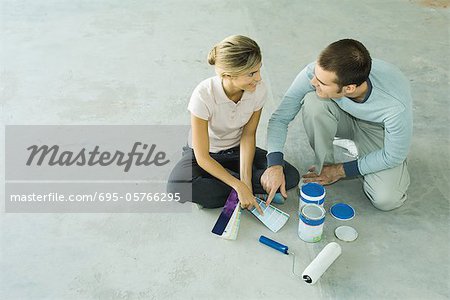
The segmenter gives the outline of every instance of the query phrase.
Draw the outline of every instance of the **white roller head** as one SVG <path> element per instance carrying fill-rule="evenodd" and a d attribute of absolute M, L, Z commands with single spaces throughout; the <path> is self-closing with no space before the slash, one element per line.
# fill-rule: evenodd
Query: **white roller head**
<path fill-rule="evenodd" d="M 309 284 L 315 284 L 334 261 L 339 257 L 342 252 L 340 245 L 335 242 L 330 242 L 332 243 L 327 244 L 317 256 L 310 264 L 305 270 L 302 274 L 302 277 L 305 282 Z"/>

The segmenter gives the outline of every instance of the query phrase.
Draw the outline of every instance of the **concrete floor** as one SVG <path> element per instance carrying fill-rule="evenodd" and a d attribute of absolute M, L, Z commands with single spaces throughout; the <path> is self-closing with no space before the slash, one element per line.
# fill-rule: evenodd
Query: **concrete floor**
<path fill-rule="evenodd" d="M 265 147 L 266 122 L 298 71 L 332 41 L 346 37 L 358 38 L 367 46 L 373 56 L 397 64 L 411 81 L 414 98 L 414 137 L 409 159 L 411 182 L 408 200 L 404 206 L 392 212 L 378 212 L 365 197 L 358 180 L 347 180 L 328 187 L 326 208 L 340 200 L 355 206 L 357 216 L 349 223 L 359 231 L 359 238 L 353 243 L 339 242 L 343 249 L 342 255 L 315 286 L 308 286 L 290 274 L 291 259 L 259 244 L 257 239 L 263 234 L 287 244 L 299 257 L 296 269 L 300 273 L 326 244 L 336 240 L 332 230 L 343 223 L 328 217 L 325 224 L 323 240 L 316 244 L 306 244 L 297 238 L 296 200 L 294 193 L 282 208 L 292 215 L 288 223 L 278 234 L 273 234 L 248 213 L 243 214 L 239 236 L 234 242 L 218 239 L 210 233 L 220 210 L 196 210 L 182 214 L 0 214 L 1 257 L 0 299 L 320 299 L 446 299 L 450 298 L 449 273 L 449 96 L 449 16 L 448 1 L 390 0 L 354 1 L 180 1 L 110 1 L 2 0 L 0 6 L 1 41 L 0 92 L 4 124 L 188 124 L 189 118 L 186 108 L 190 94 L 198 82 L 214 73 L 204 60 L 210 47 L 227 35 L 239 33 L 253 37 L 261 46 L 264 57 L 263 78 L 271 89 L 258 132 L 258 145 Z M 312 152 L 307 143 L 299 117 L 290 130 L 286 151 L 288 159 L 304 173 L 312 161 Z M 4 170 L 4 150 L 1 146 L 1 166 Z M 1 184 L 0 190 L 3 200 L 4 188 Z M 0 133 L 4 139 L 4 125 Z"/>

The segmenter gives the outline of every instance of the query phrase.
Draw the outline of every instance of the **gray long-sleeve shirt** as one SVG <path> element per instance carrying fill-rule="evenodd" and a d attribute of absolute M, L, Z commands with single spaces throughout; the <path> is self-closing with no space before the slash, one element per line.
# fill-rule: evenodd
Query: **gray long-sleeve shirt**
<path fill-rule="evenodd" d="M 358 158 L 357 162 L 351 163 L 345 168 L 347 176 L 358 174 L 367 174 L 398 166 L 406 159 L 410 147 L 412 135 L 412 101 L 409 82 L 398 68 L 384 61 L 373 59 L 369 78 L 372 88 L 369 96 L 362 104 L 345 97 L 333 99 L 340 108 L 356 118 L 380 124 L 384 127 L 385 135 L 383 148 Z M 310 82 L 314 75 L 315 61 L 306 66 L 297 76 L 284 96 L 280 105 L 272 115 L 269 121 L 267 137 L 268 149 L 268 166 L 275 165 L 281 165 L 283 160 L 283 150 L 286 140 L 288 125 L 300 111 L 306 94 L 315 90 Z"/>

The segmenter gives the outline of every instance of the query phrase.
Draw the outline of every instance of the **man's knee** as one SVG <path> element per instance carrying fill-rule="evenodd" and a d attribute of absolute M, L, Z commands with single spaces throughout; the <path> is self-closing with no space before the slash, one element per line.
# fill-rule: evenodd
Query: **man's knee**
<path fill-rule="evenodd" d="M 324 102 L 325 101 L 322 101 L 316 97 L 307 97 L 304 102 L 303 109 L 303 113 L 307 113 L 308 115 L 313 116 L 322 114 L 325 109 Z"/>
<path fill-rule="evenodd" d="M 378 209 L 384 211 L 389 211 L 397 208 L 403 205 L 407 197 L 406 192 L 401 192 L 397 190 L 393 189 L 380 188 L 377 190 L 372 189 L 368 185 L 364 184 L 364 191 L 374 206 Z"/>
<path fill-rule="evenodd" d="M 303 113 L 308 115 L 309 116 L 313 117 L 318 116 L 323 116 L 324 112 L 328 112 L 332 111 L 335 107 L 336 103 L 330 99 L 322 99 L 316 96 L 311 95 L 311 96 L 305 98 L 305 101 L 303 107 Z"/>

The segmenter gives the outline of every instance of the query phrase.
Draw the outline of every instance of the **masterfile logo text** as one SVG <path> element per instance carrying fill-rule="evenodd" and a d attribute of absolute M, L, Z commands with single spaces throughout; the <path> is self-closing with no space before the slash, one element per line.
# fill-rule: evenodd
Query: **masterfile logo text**
<path fill-rule="evenodd" d="M 62 166 L 70 166 L 74 165 L 81 166 L 92 166 L 96 165 L 107 166 L 114 164 L 118 166 L 124 166 L 124 172 L 128 172 L 133 164 L 138 166 L 142 165 L 147 166 L 163 166 L 171 161 L 166 159 L 166 153 L 163 151 L 156 152 L 156 144 L 149 145 L 141 142 L 135 142 L 131 151 L 127 153 L 117 150 L 113 152 L 107 151 L 100 151 L 100 146 L 96 145 L 93 150 L 90 151 L 83 147 L 79 152 L 67 151 L 62 151 L 58 145 L 49 146 L 47 145 L 32 145 L 26 149 L 30 151 L 30 155 L 26 163 L 27 166 L 31 166 L 36 159 L 35 165 L 41 166 L 44 162 L 51 166 L 57 165 Z"/>
<path fill-rule="evenodd" d="M 167 192 L 166 187 L 171 171 L 181 158 L 183 148 L 186 144 L 190 127 L 182 125 L 6 125 L 5 130 L 5 212 L 168 212 L 185 211 L 189 206 L 177 203 L 191 201 L 189 193 L 183 199 L 180 194 Z M 191 188 L 191 182 L 186 182 L 186 187 Z"/>

